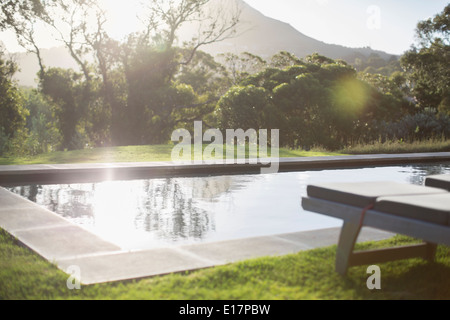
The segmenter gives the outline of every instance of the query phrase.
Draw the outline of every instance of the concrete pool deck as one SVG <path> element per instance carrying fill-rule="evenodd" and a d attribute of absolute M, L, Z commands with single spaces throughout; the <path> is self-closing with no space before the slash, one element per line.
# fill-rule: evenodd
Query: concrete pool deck
<path fill-rule="evenodd" d="M 21 243 L 66 272 L 70 266 L 77 266 L 81 272 L 81 281 L 83 285 L 140 278 L 212 267 L 254 258 L 268 256 L 278 256 L 321 247 L 337 244 L 340 228 L 327 229 L 201 244 L 136 251 L 126 251 L 114 244 L 106 241 L 54 213 L 0 187 L 0 227 L 18 239 Z M 234 168 L 227 166 L 174 165 L 170 163 L 135 163 L 131 164 L 92 164 L 13 166 L 0 166 L 0 185 L 11 185 L 17 183 L 32 183 L 38 181 L 44 183 L 63 183 L 67 181 L 134 178 L 143 177 L 177 176 L 211 174 L 232 174 L 238 171 L 252 173 L 261 166 L 244 169 L 244 167 Z M 280 171 L 289 171 L 354 167 L 359 166 L 375 166 L 432 162 L 450 162 L 450 153 L 407 155 L 303 158 L 299 159 L 280 159 Z M 390 233 L 367 228 L 363 231 L 358 241 L 380 240 L 392 237 Z"/>

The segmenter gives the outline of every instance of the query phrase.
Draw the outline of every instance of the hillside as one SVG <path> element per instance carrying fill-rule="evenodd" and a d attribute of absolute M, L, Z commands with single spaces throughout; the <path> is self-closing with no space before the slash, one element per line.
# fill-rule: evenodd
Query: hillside
<path fill-rule="evenodd" d="M 381 51 L 373 50 L 369 48 L 350 48 L 338 45 L 328 44 L 309 37 L 297 30 L 289 24 L 284 22 L 267 17 L 243 1 L 239 0 L 242 9 L 241 22 L 238 28 L 238 37 L 226 40 L 222 42 L 204 47 L 203 50 L 213 54 L 228 52 L 238 53 L 246 51 L 265 57 L 269 57 L 281 51 L 287 51 L 292 53 L 299 57 L 304 57 L 316 52 L 334 59 L 343 59 L 349 62 L 354 62 L 356 57 L 367 57 L 373 54 L 377 54 L 382 58 L 387 60 L 393 56 Z"/>
<path fill-rule="evenodd" d="M 36 82 L 37 74 L 39 70 L 38 61 L 34 54 L 24 53 L 16 53 L 12 55 L 14 60 L 19 64 L 20 71 L 15 75 L 15 79 L 22 85 L 36 87 Z M 70 68 L 77 69 L 78 67 L 76 63 L 64 47 L 55 47 L 48 49 L 42 49 L 41 52 L 43 61 L 45 66 L 52 67 Z"/>
<path fill-rule="evenodd" d="M 299 57 L 303 57 L 316 52 L 334 59 L 342 59 L 352 63 L 358 58 L 364 59 L 372 54 L 377 54 L 382 58 L 387 60 L 393 56 L 382 51 L 376 51 L 369 48 L 350 48 L 338 45 L 328 44 L 309 37 L 305 35 L 288 24 L 281 21 L 269 18 L 247 4 L 242 0 L 238 0 L 242 8 L 241 20 L 237 32 L 238 36 L 232 39 L 228 39 L 222 42 L 202 47 L 203 50 L 213 55 L 226 52 L 239 53 L 247 51 L 261 56 L 267 58 L 281 51 L 288 51 Z M 35 78 L 38 71 L 38 66 L 36 57 L 31 54 L 20 53 L 15 55 L 15 59 L 19 63 L 21 71 L 15 76 L 21 85 L 30 86 L 36 86 Z M 76 68 L 77 66 L 66 50 L 62 47 L 41 50 L 45 66 L 53 67 Z M 183 30 L 184 34 L 189 33 L 189 30 Z"/>

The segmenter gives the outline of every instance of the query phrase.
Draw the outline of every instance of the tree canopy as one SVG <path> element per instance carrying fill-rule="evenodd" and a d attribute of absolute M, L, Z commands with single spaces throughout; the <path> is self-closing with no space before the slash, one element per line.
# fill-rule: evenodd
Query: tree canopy
<path fill-rule="evenodd" d="M 5 0 L 0 3 L 0 31 L 10 28 L 18 29 L 20 21 L 24 18 L 27 19 L 33 16 L 39 16 L 44 14 L 45 10 L 45 6 L 48 1 L 44 0 Z"/>
<path fill-rule="evenodd" d="M 388 119 L 402 114 L 402 101 L 395 99 L 392 95 L 383 93 L 366 82 L 358 79 L 356 71 L 345 63 L 314 54 L 310 56 L 300 65 L 295 65 L 285 68 L 268 68 L 243 80 L 238 87 L 234 87 L 219 101 L 218 108 L 219 116 L 222 120 L 222 126 L 253 128 L 282 128 L 281 133 L 282 145 L 310 148 L 316 144 L 331 148 L 339 147 L 355 140 L 359 140 L 370 133 L 369 125 L 372 121 Z"/>
<path fill-rule="evenodd" d="M 233 37 L 240 17 L 240 9 L 227 2 L 227 9 L 210 6 L 212 0 L 146 1 L 141 18 L 146 27 L 119 41 L 112 38 L 105 29 L 106 15 L 96 0 L 20 0 L 1 2 L 0 30 L 11 29 L 15 31 L 20 44 L 38 58 L 40 69 L 37 75 L 38 88 L 32 91 L 20 89 L 12 78 L 18 66 L 0 54 L 0 153 L 22 149 L 32 153 L 59 150 L 120 145 L 163 144 L 169 141 L 173 130 L 181 128 L 191 129 L 194 121 L 203 120 L 205 129 L 280 129 L 281 146 L 308 148 L 315 146 L 336 149 L 357 143 L 366 143 L 387 139 L 415 140 L 450 136 L 449 41 L 450 5 L 433 18 L 417 24 L 417 44 L 399 60 L 395 57 L 385 60 L 376 55 L 355 57 L 354 64 L 313 53 L 303 59 L 283 50 L 271 57 L 260 57 L 250 52 L 228 53 L 215 57 L 201 50 L 205 45 Z M 42 59 L 34 28 L 37 22 L 43 23 L 56 34 L 78 66 L 77 70 L 46 67 Z M 198 24 L 197 34 L 182 44 L 178 39 L 181 27 L 194 21 Z"/>
<path fill-rule="evenodd" d="M 12 81 L 12 77 L 17 70 L 15 63 L 7 59 L 1 51 L 0 54 L 0 154 L 6 151 L 8 147 L 7 144 L 8 140 L 13 138 L 16 136 L 21 134 L 24 129 L 26 122 L 27 110 L 24 108 L 22 99 L 19 90 Z"/>
<path fill-rule="evenodd" d="M 425 21 L 419 22 L 416 30 L 417 46 L 414 47 L 402 57 L 402 64 L 406 70 L 411 84 L 414 96 L 417 100 L 421 108 L 438 108 L 450 110 L 450 4 L 444 8 L 443 12 Z"/>

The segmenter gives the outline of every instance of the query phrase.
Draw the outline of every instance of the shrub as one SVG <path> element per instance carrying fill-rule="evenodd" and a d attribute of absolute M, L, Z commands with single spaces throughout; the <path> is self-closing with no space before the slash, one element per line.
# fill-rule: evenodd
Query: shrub
<path fill-rule="evenodd" d="M 432 109 L 426 109 L 421 112 L 414 115 L 407 115 L 405 116 L 397 122 L 386 123 L 381 127 L 384 132 L 384 136 L 388 139 L 399 139 L 410 142 L 442 138 L 450 138 L 450 116 L 445 114 L 438 114 L 436 110 Z"/>
<path fill-rule="evenodd" d="M 10 139 L 9 135 L 7 135 L 3 127 L 0 127 L 0 156 L 4 156 L 8 151 L 10 147 Z"/>

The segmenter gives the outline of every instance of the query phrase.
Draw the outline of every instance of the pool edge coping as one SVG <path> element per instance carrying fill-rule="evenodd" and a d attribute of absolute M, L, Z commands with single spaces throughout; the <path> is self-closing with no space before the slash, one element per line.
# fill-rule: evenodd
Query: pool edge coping
<path fill-rule="evenodd" d="M 186 162 L 182 163 L 166 162 L 138 162 L 128 163 L 124 162 L 112 163 L 39 164 L 33 165 L 0 165 L 0 185 L 5 186 L 36 183 L 49 184 L 66 183 L 70 181 L 75 183 L 111 180 L 129 180 L 143 178 L 187 177 L 211 175 L 254 174 L 261 173 L 261 169 L 268 166 L 266 160 L 260 159 L 257 163 L 233 164 L 222 163 Z M 433 153 L 385 154 L 342 156 L 308 157 L 300 158 L 280 158 L 278 163 L 279 167 L 278 172 L 287 172 L 311 170 L 352 168 L 436 162 L 441 161 L 450 161 L 450 152 Z"/>

